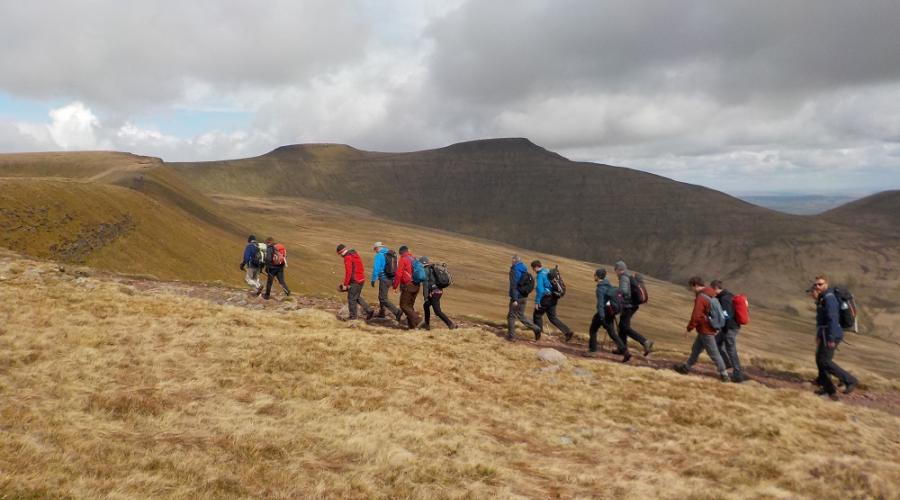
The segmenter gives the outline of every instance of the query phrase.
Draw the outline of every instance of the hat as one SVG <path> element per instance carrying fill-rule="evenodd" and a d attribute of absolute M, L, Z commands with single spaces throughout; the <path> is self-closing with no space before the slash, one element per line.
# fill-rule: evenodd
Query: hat
<path fill-rule="evenodd" d="M 607 275 L 607 272 L 605 268 L 599 268 L 595 270 L 595 271 L 594 275 L 600 279 L 605 279 Z"/>
<path fill-rule="evenodd" d="M 430 262 L 429 258 L 426 256 L 422 256 L 417 260 L 423 264 L 429 264 Z"/>
<path fill-rule="evenodd" d="M 252 234 L 248 236 L 248 243 L 251 242 L 256 241 L 256 236 Z"/>
<path fill-rule="evenodd" d="M 520 257 L 516 254 L 513 254 L 512 257 L 513 262 L 519 262 L 521 261 Z"/>
<path fill-rule="evenodd" d="M 343 244 L 339 244 L 338 246 L 337 244 L 336 251 L 338 253 L 340 253 L 347 247 Z"/>
<path fill-rule="evenodd" d="M 627 270 L 627 266 L 625 262 L 621 260 L 616 262 L 614 266 L 616 270 Z"/>
<path fill-rule="evenodd" d="M 378 241 L 373 244 L 373 249 L 376 248 L 384 246 L 382 242 Z"/>

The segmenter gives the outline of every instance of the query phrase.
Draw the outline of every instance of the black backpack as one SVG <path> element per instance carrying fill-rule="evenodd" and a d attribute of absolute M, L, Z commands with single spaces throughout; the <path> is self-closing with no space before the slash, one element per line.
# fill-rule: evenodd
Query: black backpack
<path fill-rule="evenodd" d="M 636 273 L 633 273 L 628 276 L 630 286 L 631 302 L 632 305 L 638 305 L 648 303 L 649 298 L 642 276 Z"/>
<path fill-rule="evenodd" d="M 535 285 L 535 280 L 533 275 L 528 272 L 524 272 L 520 278 L 517 284 L 517 288 L 519 295 L 523 297 L 527 297 L 534 289 Z"/>
<path fill-rule="evenodd" d="M 605 303 L 606 310 L 606 314 L 613 317 L 621 313 L 624 308 L 624 296 L 621 290 L 615 289 L 613 296 L 609 296 L 606 305 Z"/>
<path fill-rule="evenodd" d="M 446 265 L 447 264 L 435 264 L 432 268 L 434 279 L 434 283 L 438 288 L 443 289 L 449 287 L 453 283 L 451 275 Z"/>
<path fill-rule="evenodd" d="M 564 297 L 566 293 L 566 286 L 564 280 L 563 280 L 559 271 L 558 266 L 553 267 L 555 268 L 549 271 L 548 276 L 550 284 L 550 291 L 555 297 L 560 298 Z"/>
<path fill-rule="evenodd" d="M 397 268 L 397 257 L 396 253 L 392 250 L 388 250 L 385 255 L 385 261 L 383 271 L 385 277 L 390 279 L 394 279 L 396 274 Z"/>
<path fill-rule="evenodd" d="M 835 288 L 834 293 L 839 305 L 839 323 L 842 328 L 847 329 L 852 328 L 856 331 L 856 325 L 857 309 L 853 295 L 850 291 L 844 288 Z"/>

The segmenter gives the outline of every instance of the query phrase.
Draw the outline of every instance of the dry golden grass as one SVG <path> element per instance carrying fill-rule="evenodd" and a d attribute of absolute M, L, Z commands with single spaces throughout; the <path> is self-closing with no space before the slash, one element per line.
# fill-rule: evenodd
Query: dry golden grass
<path fill-rule="evenodd" d="M 414 333 L 337 322 L 331 315 L 312 309 L 283 314 L 248 310 L 158 292 L 152 296 L 113 280 L 71 276 L 47 265 L 4 256 L 0 261 L 0 487 L 0 497 L 222 498 L 260 496 L 283 498 L 797 498 L 896 498 L 900 487 L 900 419 L 881 412 L 832 403 L 798 391 L 729 384 L 648 369 L 573 360 L 557 372 L 542 370 L 533 350 L 499 341 L 495 336 L 476 329 Z"/>

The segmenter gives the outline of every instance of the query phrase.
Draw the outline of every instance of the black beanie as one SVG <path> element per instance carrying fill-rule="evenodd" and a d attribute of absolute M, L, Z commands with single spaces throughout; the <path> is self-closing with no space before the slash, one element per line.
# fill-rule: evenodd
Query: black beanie
<path fill-rule="evenodd" d="M 251 242 L 256 241 L 256 236 L 251 234 L 251 235 L 248 236 L 248 243 Z"/>
<path fill-rule="evenodd" d="M 339 253 L 347 247 L 343 244 L 338 244 L 336 248 L 336 252 Z"/>
<path fill-rule="evenodd" d="M 398 248 L 400 249 L 398 250 L 400 254 L 403 254 L 408 252 L 408 247 L 405 245 L 402 246 Z"/>
<path fill-rule="evenodd" d="M 600 279 L 605 279 L 607 274 L 607 272 L 605 268 L 598 268 L 595 272 L 595 276 L 599 278 Z"/>

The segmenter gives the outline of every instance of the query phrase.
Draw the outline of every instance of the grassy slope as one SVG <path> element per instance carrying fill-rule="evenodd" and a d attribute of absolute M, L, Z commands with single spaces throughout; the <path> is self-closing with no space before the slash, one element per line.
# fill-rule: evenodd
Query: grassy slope
<path fill-rule="evenodd" d="M 217 305 L 158 292 L 148 296 L 122 284 L 60 273 L 45 264 L 0 258 L 0 302 L 11 306 L 0 311 L 0 497 L 171 497 L 220 498 L 244 496 L 347 498 L 533 497 L 538 498 L 721 498 L 725 497 L 890 498 L 900 489 L 900 419 L 883 413 L 832 403 L 797 391 L 733 385 L 640 368 L 574 361 L 557 372 L 543 371 L 530 349 L 497 341 L 493 335 L 473 329 L 425 334 L 339 324 L 329 315 L 312 309 L 286 315 Z"/>

